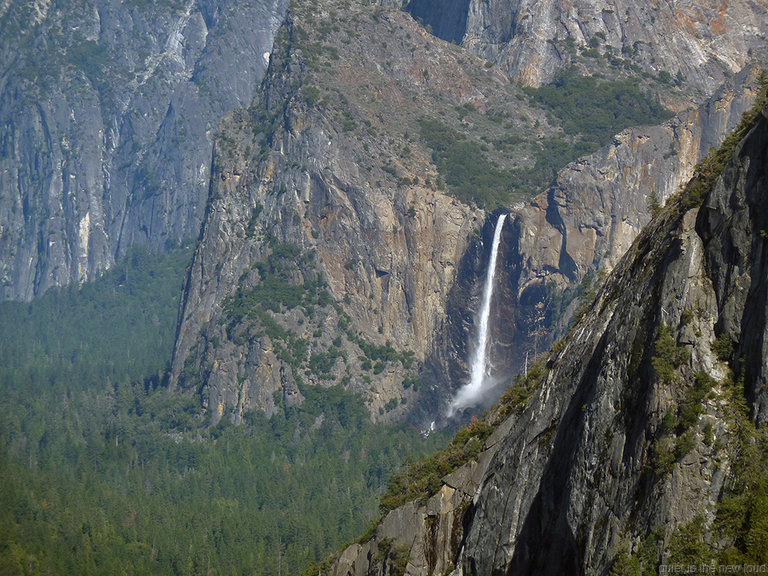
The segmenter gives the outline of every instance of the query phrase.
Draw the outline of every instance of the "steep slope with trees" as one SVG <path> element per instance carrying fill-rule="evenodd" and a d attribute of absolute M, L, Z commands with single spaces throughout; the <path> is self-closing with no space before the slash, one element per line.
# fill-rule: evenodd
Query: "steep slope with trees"
<path fill-rule="evenodd" d="M 495 408 L 461 432 L 448 448 L 395 477 L 381 505 L 386 515 L 369 537 L 344 550 L 326 570 L 331 574 L 626 574 L 655 573 L 661 565 L 761 565 L 767 561 L 768 528 L 766 473 L 768 466 L 764 348 L 766 333 L 766 168 L 768 164 L 768 82 L 764 79 L 760 101 L 744 118 L 736 132 L 698 164 L 693 177 L 644 230 L 587 307 L 585 315 L 529 374 L 513 383 Z"/>

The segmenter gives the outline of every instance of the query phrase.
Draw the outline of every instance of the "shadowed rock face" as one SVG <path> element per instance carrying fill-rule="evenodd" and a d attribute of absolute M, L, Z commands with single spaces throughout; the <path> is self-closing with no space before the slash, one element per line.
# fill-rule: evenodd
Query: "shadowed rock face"
<path fill-rule="evenodd" d="M 0 10 L 0 206 L 0 299 L 28 299 L 50 287 L 94 278 L 132 245 L 139 244 L 161 249 L 198 236 L 207 199 L 213 134 L 223 113 L 250 102 L 267 65 L 274 34 L 282 19 L 286 4 L 283 0 L 131 2 L 96 0 L 73 2 L 6 2 Z"/>
<path fill-rule="evenodd" d="M 762 426 L 768 422 L 768 344 L 768 266 L 766 249 L 768 224 L 768 126 L 763 120 L 740 148 L 735 161 L 728 166 L 699 214 L 697 229 L 706 243 L 706 265 L 717 295 L 718 332 L 726 334 L 739 345 L 740 356 L 745 364 L 745 379 L 748 395 L 753 407 L 753 416 Z"/>
<path fill-rule="evenodd" d="M 645 228 L 605 282 L 585 316 L 549 356 L 543 376 L 526 405 L 502 421 L 487 441 L 485 451 L 444 479 L 440 491 L 424 503 L 408 503 L 383 518 L 372 539 L 344 550 L 331 568 L 334 575 L 386 574 L 392 559 L 380 548 L 410 550 L 406 574 L 607 574 L 622 542 L 638 543 L 653 528 L 663 527 L 659 540 L 666 546 L 674 529 L 701 516 L 705 533 L 713 529 L 716 506 L 727 488 L 737 444 L 727 379 L 728 367 L 713 351 L 717 334 L 728 333 L 735 339 L 735 366 L 743 361 L 750 404 L 757 421 L 765 421 L 764 367 L 766 256 L 764 204 L 768 186 L 768 108 L 763 109 L 752 129 L 737 146 L 701 208 L 687 209 L 679 197 Z M 662 471 L 654 453 L 664 438 L 663 415 L 676 410 L 702 373 L 712 378 L 713 387 L 691 429 L 691 445 Z M 668 377 L 654 366 L 653 356 L 666 356 L 655 344 L 666 332 L 676 350 L 684 352 Z M 487 418 L 491 423 L 507 412 L 500 407 Z M 707 429 L 721 446 L 706 440 Z"/>
<path fill-rule="evenodd" d="M 430 27 L 435 35 L 448 42 L 460 44 L 466 32 L 468 11 L 471 4 L 471 0 L 452 0 L 448 2 L 437 0 L 413 0 L 407 4 L 408 11 L 419 21 Z"/>

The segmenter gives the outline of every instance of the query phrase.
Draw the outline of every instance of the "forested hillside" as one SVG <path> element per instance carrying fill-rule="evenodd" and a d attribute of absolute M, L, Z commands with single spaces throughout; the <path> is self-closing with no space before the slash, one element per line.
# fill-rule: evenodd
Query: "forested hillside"
<path fill-rule="evenodd" d="M 388 476 L 406 456 L 434 449 L 445 438 L 436 434 L 425 440 L 410 426 L 373 426 L 360 399 L 338 387 L 304 389 L 306 400 L 302 408 L 283 408 L 270 418 L 252 412 L 239 428 L 227 423 L 208 430 L 198 394 L 170 394 L 163 379 L 170 356 L 181 277 L 191 252 L 183 249 L 162 257 L 137 250 L 96 283 L 52 291 L 31 303 L 0 304 L 0 574 L 257 574 L 294 573 L 361 532 L 376 512 L 376 502 Z"/>
<path fill-rule="evenodd" d="M 727 436 L 742 420 L 729 421 L 682 359 L 672 382 L 655 381 L 656 357 L 688 345 L 701 348 L 696 371 L 718 366 L 709 346 L 717 331 L 710 278 L 658 245 L 643 272 L 624 275 L 611 299 L 589 282 L 621 261 L 640 232 L 762 93 L 757 67 L 768 51 L 768 14 L 763 0 L 701 1 L 701 9 L 676 11 L 631 0 L 575 0 L 566 8 L 551 0 L 521 0 L 519 9 L 497 0 L 291 0 L 0 0 L 0 86 L 0 298 L 28 301 L 0 303 L 0 575 L 243 574 L 316 576 L 321 567 L 349 575 L 345 561 L 379 576 L 509 573 L 506 555 L 515 545 L 549 561 L 539 544 L 554 534 L 564 550 L 593 538 L 604 574 L 624 539 L 628 563 L 665 507 L 646 495 L 671 477 L 682 487 L 697 455 L 709 460 L 702 474 L 765 457 L 755 450 L 733 459 L 723 446 L 750 447 Z M 485 376 L 503 396 L 502 406 L 452 433 L 471 413 L 448 416 L 445 408 L 466 380 L 479 329 L 476 317 L 493 246 L 498 247 Z M 701 278 L 703 299 L 681 308 L 644 275 L 650 269 L 681 284 Z M 691 258 L 701 254 L 691 215 L 674 234 Z M 546 362 L 538 357 L 576 316 L 589 330 L 559 343 Z M 589 309 L 594 298 L 617 309 L 613 333 Z M 591 396 L 604 382 L 593 373 L 602 362 L 620 376 L 607 379 L 604 402 Z M 764 342 L 753 327 L 743 337 L 731 328 L 731 362 L 740 342 Z M 735 509 L 759 492 L 764 505 L 765 485 L 756 483 L 729 504 Z M 333 569 L 328 555 L 361 534 Z M 766 253 L 763 219 L 752 245 Z M 755 373 L 763 368 L 758 351 L 745 351 Z M 699 504 L 703 492 L 687 491 L 680 499 Z M 660 263 L 667 253 L 677 272 L 667 275 Z M 649 390 L 662 400 L 640 406 Z M 612 343 L 635 358 L 623 363 Z M 569 505 L 582 508 L 548 521 Z M 474 497 L 492 491 L 483 508 Z M 570 500 L 560 489 L 578 486 Z M 637 494 L 619 493 L 638 482 Z"/>

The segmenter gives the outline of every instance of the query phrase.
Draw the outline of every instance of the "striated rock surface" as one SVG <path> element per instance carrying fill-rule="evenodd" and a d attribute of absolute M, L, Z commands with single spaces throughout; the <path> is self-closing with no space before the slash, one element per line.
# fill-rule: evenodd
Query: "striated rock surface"
<path fill-rule="evenodd" d="M 0 7 L 0 225 L 0 299 L 29 299 L 50 287 L 92 279 L 135 243 L 162 249 L 198 235 L 207 199 L 213 134 L 223 113 L 250 102 L 267 65 L 274 33 L 281 22 L 286 4 L 283 0 L 201 0 L 160 2 L 95 0 L 69 0 L 65 2 L 5 2 Z"/>
<path fill-rule="evenodd" d="M 479 56 L 497 63 L 516 79 L 527 85 L 538 85 L 552 81 L 562 71 L 572 65 L 587 68 L 611 66 L 619 70 L 629 63 L 653 75 L 663 73 L 680 79 L 705 94 L 710 93 L 730 75 L 739 71 L 747 64 L 764 58 L 767 49 L 768 7 L 764 2 L 746 0 L 691 2 L 584 1 L 524 0 L 510 3 L 496 0 L 475 0 L 449 3 L 445 11 L 427 9 L 435 3 L 428 0 L 414 0 L 408 6 L 444 38 L 458 41 Z"/>
<path fill-rule="evenodd" d="M 752 415 L 761 426 L 768 423 L 768 335 L 768 310 L 766 244 L 768 233 L 768 196 L 765 191 L 768 180 L 768 128 L 764 119 L 739 149 L 733 163 L 727 166 L 699 214 L 697 228 L 706 245 L 706 266 L 717 296 L 718 321 L 716 329 L 737 344 L 738 355 L 744 363 L 744 375 L 748 399 L 752 407 Z M 768 115 L 764 108 L 763 116 Z"/>
<path fill-rule="evenodd" d="M 479 456 L 442 481 L 442 488 L 427 501 L 410 503 L 389 513 L 367 542 L 355 544 L 339 555 L 329 572 L 336 575 L 388 574 L 398 566 L 404 574 L 607 574 L 621 550 L 645 554 L 643 565 L 655 570 L 660 562 L 681 558 L 680 542 L 696 543 L 699 556 L 706 558 L 733 545 L 716 521 L 718 502 L 738 488 L 736 460 L 742 458 L 744 425 L 734 419 L 741 409 L 730 371 L 735 366 L 755 419 L 765 420 L 764 365 L 766 271 L 763 260 L 768 241 L 762 232 L 768 160 L 768 107 L 756 112 L 751 130 L 732 149 L 729 162 L 713 186 L 708 176 L 712 162 L 705 165 L 689 186 L 642 232 L 600 290 L 585 316 L 555 349 L 533 377 L 517 385 L 484 420 L 498 426 Z M 733 352 L 724 353 L 720 344 L 726 334 L 733 338 Z M 691 526 L 695 527 L 703 540 L 690 540 Z M 700 209 L 702 186 L 710 190 Z M 732 547 L 725 557 L 742 558 Z"/>

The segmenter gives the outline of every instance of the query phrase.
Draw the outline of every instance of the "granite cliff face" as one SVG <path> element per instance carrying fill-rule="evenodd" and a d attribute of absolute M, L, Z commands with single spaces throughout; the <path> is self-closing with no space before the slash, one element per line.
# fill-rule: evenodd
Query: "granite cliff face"
<path fill-rule="evenodd" d="M 734 2 L 658 2 L 648 3 L 631 1 L 609 2 L 567 2 L 527 0 L 512 3 L 494 0 L 471 0 L 464 2 L 437 3 L 432 0 L 412 0 L 408 5 L 409 10 L 428 24 L 444 39 L 459 42 L 477 55 L 497 63 L 513 77 L 528 85 L 546 84 L 571 65 L 592 69 L 609 65 L 619 69 L 630 64 L 654 75 L 665 74 L 683 79 L 688 85 L 708 95 L 731 74 L 738 72 L 750 61 L 758 61 L 766 52 L 766 34 L 768 30 L 768 6 L 762 1 L 741 0 Z"/>
<path fill-rule="evenodd" d="M 262 96 L 249 111 L 233 115 L 217 146 L 208 217 L 186 286 L 171 382 L 200 388 L 216 419 L 226 412 L 237 420 L 247 408 L 274 409 L 275 404 L 299 397 L 301 384 L 340 383 L 364 395 L 374 416 L 401 414 L 418 389 L 417 374 L 445 320 L 445 299 L 456 279 L 458 265 L 483 218 L 483 212 L 449 196 L 431 159 L 432 151 L 418 135 L 419 123 L 427 119 L 450 120 L 458 138 L 478 138 L 468 135 L 478 124 L 495 125 L 485 116 L 503 108 L 509 110 L 504 123 L 524 134 L 534 134 L 534 118 L 546 123 L 543 113 L 513 103 L 521 93 L 497 70 L 490 70 L 460 49 L 435 39 L 403 12 L 363 5 L 331 2 L 311 7 L 294 6 L 277 38 Z M 282 302 L 268 310 L 253 298 L 273 275 L 283 275 L 287 288 L 320 280 L 318 301 Z M 275 255 L 288 250 L 293 256 L 279 264 Z M 320 358 L 331 363 L 320 369 Z M 344 9 L 343 28 L 338 19 Z M 280 329 L 267 329 L 275 321 Z"/>
<path fill-rule="evenodd" d="M 761 425 L 768 423 L 768 368 L 766 351 L 768 326 L 766 284 L 766 237 L 768 233 L 768 198 L 766 191 L 768 172 L 768 129 L 765 118 L 768 114 L 768 109 L 763 109 L 763 118 L 737 152 L 732 163 L 726 168 L 700 212 L 696 227 L 706 247 L 706 267 L 717 297 L 717 331 L 737 343 L 735 358 L 742 362 L 747 396 L 751 410 L 751 416 Z"/>
<path fill-rule="evenodd" d="M 768 162 L 768 108 L 756 109 L 740 140 L 732 139 L 727 154 L 705 160 L 689 185 L 646 227 L 603 285 L 586 314 L 529 377 L 511 388 L 496 408 L 466 432 L 465 437 L 487 437 L 484 451 L 446 478 L 434 496 L 397 508 L 384 517 L 370 540 L 350 546 L 337 557 L 329 572 L 335 575 L 387 574 L 396 569 L 405 574 L 606 574 L 612 566 L 658 568 L 659 563 L 730 558 L 735 561 L 759 560 L 765 549 L 753 531 L 747 540 L 735 541 L 728 522 L 739 526 L 739 515 L 755 514 L 749 495 L 739 511 L 730 507 L 745 487 L 744 458 L 766 462 L 747 446 L 761 444 L 745 435 L 748 414 L 760 423 L 766 419 L 765 384 L 766 239 L 765 235 L 766 169 Z M 729 160 L 716 181 L 711 178 L 722 158 Z M 490 425 L 496 431 L 479 436 Z M 766 497 L 760 487 L 755 498 Z"/>
<path fill-rule="evenodd" d="M 198 390 L 216 422 L 225 414 L 237 422 L 248 409 L 274 410 L 279 404 L 300 401 L 303 384 L 341 384 L 364 395 L 375 418 L 413 412 L 421 424 L 439 418 L 441 405 L 464 380 L 476 306 L 491 232 L 486 213 L 445 187 L 434 143 L 425 138 L 426 127 L 447 126 L 452 138 L 475 143 L 500 169 L 524 171 L 532 166 L 531 143 L 561 128 L 495 68 L 432 36 L 403 12 L 389 8 L 332 1 L 311 7 L 295 4 L 278 37 L 262 92 L 248 111 L 237 112 L 224 124 L 216 149 L 207 219 L 186 286 L 171 377 L 172 385 Z M 589 272 L 618 259 L 648 218 L 648 201 L 654 193 L 662 202 L 689 174 L 698 157 L 719 142 L 754 98 L 755 71 L 744 71 L 699 109 L 683 113 L 662 127 L 630 129 L 616 136 L 611 145 L 561 171 L 550 190 L 527 205 L 522 194 L 505 229 L 500 313 L 515 320 L 495 327 L 493 357 L 502 377 L 521 369 L 524 354 L 544 351 L 557 329 L 555 304 Z M 311 286 L 308 301 L 286 297 L 292 286 Z M 507 155 L 502 146 L 486 146 L 512 137 L 522 144 Z"/>
<path fill-rule="evenodd" d="M 225 1 L 147 3 L 73 0 L 72 5 L 43 2 L 4 3 L 0 9 L 2 63 L 0 119 L 0 299 L 28 299 L 50 287 L 93 278 L 135 243 L 161 248 L 198 236 L 207 199 L 213 134 L 223 113 L 250 102 L 268 62 L 274 34 L 287 6 L 283 0 L 253 1 L 235 4 Z M 731 2 L 724 5 L 570 6 L 540 2 L 510 6 L 492 2 L 455 2 L 435 4 L 429 0 L 413 0 L 407 10 L 439 35 L 499 64 L 511 76 L 531 85 L 548 81 L 572 63 L 586 71 L 609 71 L 609 76 L 643 72 L 686 87 L 667 102 L 681 110 L 691 94 L 697 101 L 711 94 L 722 81 L 749 61 L 759 60 L 765 51 L 766 5 L 761 2 Z M 434 72 L 430 58 L 421 59 L 422 73 Z M 461 104 L 475 101 L 465 84 Z"/>
<path fill-rule="evenodd" d="M 284 0 L 233 2 L 216 0 L 155 2 L 73 1 L 63 2 L 33 1 L 0 3 L 0 238 L 0 299 L 28 299 L 52 286 L 92 279 L 135 243 L 161 249 L 198 236 L 207 199 L 213 133 L 222 114 L 250 102 L 267 65 L 274 33 L 283 18 Z"/>

